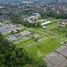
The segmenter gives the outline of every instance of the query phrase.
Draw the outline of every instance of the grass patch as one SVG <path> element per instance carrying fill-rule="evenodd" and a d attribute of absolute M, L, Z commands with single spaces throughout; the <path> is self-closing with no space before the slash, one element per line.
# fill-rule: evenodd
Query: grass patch
<path fill-rule="evenodd" d="M 32 44 L 30 43 L 34 42 L 34 39 L 32 39 L 22 42 L 19 43 L 15 45 L 19 48 L 20 48 L 27 45 Z"/>
<path fill-rule="evenodd" d="M 30 47 L 25 49 L 28 56 L 29 56 L 35 60 L 38 61 L 42 60 L 41 59 L 49 54 L 61 46 L 61 43 L 56 40 L 52 38 L 48 38 L 48 39 L 40 43 L 38 43 Z"/>
<path fill-rule="evenodd" d="M 49 30 L 57 28 L 59 25 L 58 23 L 54 23 L 50 24 L 46 26 L 48 30 L 49 28 Z"/>

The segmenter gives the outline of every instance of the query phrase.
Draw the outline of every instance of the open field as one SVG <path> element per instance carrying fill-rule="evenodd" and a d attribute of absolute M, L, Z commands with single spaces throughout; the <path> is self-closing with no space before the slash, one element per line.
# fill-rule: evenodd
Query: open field
<path fill-rule="evenodd" d="M 50 24 L 46 26 L 48 30 L 49 28 L 49 30 L 57 28 L 59 25 L 57 23 L 54 23 Z"/>
<path fill-rule="evenodd" d="M 46 28 L 48 29 L 36 28 L 28 28 L 26 29 L 32 32 L 32 34 L 37 33 L 39 33 L 41 35 L 40 38 L 36 39 L 39 40 L 36 42 L 34 38 L 31 39 L 27 41 L 19 43 L 18 45 L 17 43 L 17 47 L 22 48 L 24 48 L 25 51 L 24 51 L 26 55 L 35 60 L 36 61 L 41 61 L 44 56 L 46 57 L 48 55 L 52 52 L 54 51 L 61 46 L 62 46 L 61 42 L 67 39 L 66 38 L 65 35 L 67 34 L 59 32 L 56 30 L 54 29 L 56 28 L 60 25 L 59 24 L 54 22 L 55 23 L 51 22 L 53 23 L 46 25 Z M 38 42 L 40 40 L 41 38 L 45 38 L 45 40 Z M 23 47 L 28 46 L 25 48 Z M 62 29 L 64 29 L 63 27 Z M 51 20 L 52 20 L 52 19 L 51 18 Z M 55 21 L 56 21 L 56 20 L 55 19 Z M 58 21 L 58 20 L 57 19 L 57 21 Z M 57 32 L 56 33 L 56 31 L 57 31 Z M 34 43 L 35 42 L 37 43 Z M 35 44 L 32 44 L 33 43 Z"/>
<path fill-rule="evenodd" d="M 54 39 L 53 38 L 49 38 L 47 39 L 42 42 L 40 42 L 30 47 L 26 48 L 25 48 L 27 55 L 31 57 L 37 61 L 38 60 L 39 61 L 40 60 L 45 56 L 46 56 L 55 50 L 62 45 L 60 44 L 62 43 L 60 43 Z"/>
<path fill-rule="evenodd" d="M 15 40 L 12 41 L 12 42 L 16 42 L 16 46 L 17 48 L 23 48 L 24 49 L 24 52 L 25 54 L 36 61 L 40 62 L 42 60 L 43 57 L 45 57 L 48 55 L 52 52 L 54 51 L 61 46 L 62 46 L 61 42 L 63 41 L 66 40 L 66 33 L 65 30 L 66 30 L 66 28 L 61 28 L 62 29 L 56 30 L 56 28 L 58 28 L 59 27 L 59 24 L 57 23 L 59 20 L 57 20 L 53 18 L 52 19 L 50 17 L 51 23 L 44 26 L 46 26 L 46 28 L 39 28 L 39 27 L 35 27 L 35 28 L 28 28 L 21 25 L 18 25 L 16 24 L 15 28 L 18 28 L 18 27 L 23 29 L 20 29 L 20 30 L 17 36 L 17 35 L 13 33 L 13 34 L 10 32 L 4 35 L 6 37 L 8 37 L 8 40 L 9 38 L 12 40 L 10 37 L 15 38 Z M 25 39 L 25 37 L 31 38 L 24 41 L 23 41 Z M 5 21 L 5 24 L 7 22 L 8 23 L 8 21 Z M 36 35 L 34 38 L 34 34 Z M 28 33 L 25 33 L 25 32 L 28 32 Z M 30 33 L 29 35 L 28 33 Z M 39 36 L 38 38 L 37 36 Z M 12 29 L 12 30 L 14 30 Z M 23 33 L 24 32 L 24 34 Z M 23 35 L 25 35 L 23 36 Z M 8 31 L 8 30 L 7 30 Z M 62 32 L 63 32 L 63 33 Z M 37 34 L 37 35 L 36 34 Z M 8 36 L 9 36 L 9 37 Z M 37 38 L 36 38 L 37 37 Z"/>

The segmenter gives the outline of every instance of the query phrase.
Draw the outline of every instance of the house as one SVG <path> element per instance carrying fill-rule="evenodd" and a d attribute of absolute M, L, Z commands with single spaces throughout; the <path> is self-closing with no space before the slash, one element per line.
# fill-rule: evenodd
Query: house
<path fill-rule="evenodd" d="M 10 36 L 6 37 L 6 39 L 8 39 L 9 41 L 13 41 L 18 39 L 13 35 Z"/>
<path fill-rule="evenodd" d="M 62 22 L 58 22 L 60 26 L 61 27 L 65 27 L 67 24 L 67 20 L 63 20 Z"/>
<path fill-rule="evenodd" d="M 22 36 L 27 36 L 32 33 L 28 31 L 24 31 L 20 33 Z"/>
<path fill-rule="evenodd" d="M 9 17 L 6 15 L 0 15 L 0 21 L 3 20 L 7 19 Z"/>
<path fill-rule="evenodd" d="M 38 13 L 33 13 L 32 15 L 25 18 L 24 17 L 25 22 L 26 20 L 30 22 L 30 23 L 34 23 L 37 19 L 41 17 L 42 16 Z"/>
<path fill-rule="evenodd" d="M 45 22 L 41 23 L 41 26 L 43 26 L 51 23 L 51 21 L 43 21 Z"/>
<path fill-rule="evenodd" d="M 35 37 L 33 38 L 37 38 L 40 37 L 40 36 L 41 35 L 37 34 L 32 35 Z"/>
<path fill-rule="evenodd" d="M 21 29 L 25 29 L 22 27 L 17 27 L 16 25 L 10 24 L 6 24 L 0 27 L 0 32 L 3 34 L 11 33 L 13 31 L 15 33 L 19 32 Z"/>

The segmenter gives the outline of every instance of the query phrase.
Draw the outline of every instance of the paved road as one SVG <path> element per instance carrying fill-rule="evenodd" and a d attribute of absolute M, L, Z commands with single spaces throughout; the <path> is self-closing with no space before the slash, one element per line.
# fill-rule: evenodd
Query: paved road
<path fill-rule="evenodd" d="M 62 46 L 55 51 L 50 54 L 47 56 L 42 59 L 45 60 L 47 64 L 47 67 L 67 67 L 67 46 L 65 45 Z"/>

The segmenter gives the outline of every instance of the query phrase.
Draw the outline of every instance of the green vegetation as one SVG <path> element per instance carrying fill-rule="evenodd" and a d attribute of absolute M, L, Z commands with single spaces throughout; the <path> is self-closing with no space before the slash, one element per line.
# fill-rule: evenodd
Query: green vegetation
<path fill-rule="evenodd" d="M 32 44 L 30 43 L 34 42 L 34 39 L 32 39 L 22 42 L 18 43 L 17 46 L 18 47 L 20 48 L 28 45 L 28 44 Z"/>
<path fill-rule="evenodd" d="M 50 30 L 53 29 L 57 28 L 59 25 L 60 24 L 55 23 L 51 23 L 53 24 L 50 24 L 45 27 L 48 27 L 46 28 Z"/>
<path fill-rule="evenodd" d="M 36 13 L 38 11 L 30 10 L 25 10 L 21 12 L 18 14 L 25 15 L 30 14 L 31 16 L 32 13 Z"/>
<path fill-rule="evenodd" d="M 10 17 L 11 22 L 18 24 L 21 24 L 29 28 L 30 27 L 40 27 L 40 23 L 35 24 L 37 23 L 31 23 L 28 21 L 24 21 L 22 15 L 20 14 L 12 14 Z"/>
<path fill-rule="evenodd" d="M 10 4 L 8 8 L 8 5 L 6 5 L 5 10 L 3 8 L 0 12 L 0 15 L 7 16 L 4 18 L 8 18 L 5 20 L 1 20 L 2 23 L 0 23 L 0 26 L 2 26 L 6 24 L 13 24 L 17 26 L 17 28 L 13 30 L 11 27 L 9 30 L 11 29 L 11 32 L 3 35 L 0 32 L 0 67 L 46 67 L 45 61 L 41 60 L 48 55 L 52 52 L 53 52 L 58 48 L 61 46 L 62 46 L 62 42 L 65 42 L 66 45 L 67 40 L 66 42 L 67 38 L 67 26 L 63 27 L 58 22 L 63 20 L 66 19 L 67 19 L 67 12 L 64 13 L 63 11 L 60 11 L 60 13 L 54 13 L 58 11 L 52 11 L 51 6 L 50 8 L 47 6 L 40 6 L 45 9 L 44 10 L 47 9 L 44 7 L 48 7 L 48 9 L 47 10 L 43 12 L 43 10 L 35 9 L 36 10 L 31 10 L 30 8 L 25 6 L 24 8 L 23 6 L 24 10 L 22 9 L 21 8 L 22 7 L 22 3 L 20 7 L 20 8 L 18 7 L 18 10 L 17 10 L 17 6 L 19 5 L 18 3 L 16 7 L 15 6 L 13 7 L 12 8 Z M 34 13 L 36 16 L 36 13 L 38 13 L 42 16 L 37 19 L 35 15 L 35 19 L 34 17 L 30 18 Z M 23 32 L 24 31 L 28 31 L 32 34 L 27 35 L 23 35 L 22 31 Z M 24 38 L 27 38 L 25 37 L 29 37 L 31 38 L 25 41 L 24 42 Z M 37 37 L 37 35 L 33 36 L 35 35 L 33 34 L 37 34 L 41 36 Z M 41 23 L 45 23 L 47 23 L 42 26 Z M 20 30 L 18 29 L 22 28 L 22 25 L 24 28 Z M 12 11 L 18 11 L 16 13 L 15 13 Z M 48 21 L 52 22 L 50 23 L 46 22 Z M 29 9 L 25 10 L 27 8 L 28 8 L 30 9 L 28 10 Z M 4 30 L 7 31 L 4 28 L 3 33 L 4 31 Z M 29 17 L 29 18 L 25 19 L 27 18 L 25 17 Z M 13 38 L 14 36 L 14 40 L 12 40 Z M 8 39 L 8 40 L 6 39 L 7 37 Z M 44 39 L 44 40 L 41 39 L 45 38 Z M 31 8 L 33 9 L 32 6 Z M 21 9 L 20 11 L 19 9 Z M 17 30 L 17 34 L 16 32 Z M 33 22 L 30 22 L 31 21 Z M 8 32 L 8 29 L 7 30 Z M 18 44 L 15 44 L 16 43 Z"/>
<path fill-rule="evenodd" d="M 37 24 L 36 23 L 32 23 L 32 24 L 27 21 L 24 21 L 22 15 L 18 14 L 15 14 L 11 15 L 10 19 L 13 23 L 18 24 L 22 24 L 20 25 L 26 26 L 24 30 L 20 30 L 22 31 L 26 30 L 30 31 L 32 36 L 34 35 L 32 34 L 38 34 L 41 36 L 37 38 L 32 37 L 31 39 L 21 42 L 17 43 L 15 46 L 11 46 L 11 50 L 13 50 L 11 52 L 9 51 L 8 50 L 9 54 L 8 53 L 9 57 L 9 60 L 6 61 L 11 61 L 7 66 L 10 64 L 11 66 L 12 62 L 15 66 L 16 63 L 18 67 L 20 67 L 18 66 L 20 63 L 20 66 L 21 67 L 23 63 L 23 67 L 31 67 L 31 64 L 33 67 L 37 67 L 41 65 L 39 64 L 42 62 L 41 66 L 42 65 L 44 64 L 43 63 L 42 58 L 47 56 L 48 55 L 52 52 L 54 51 L 61 46 L 62 46 L 61 42 L 65 40 L 66 40 L 67 36 L 67 29 L 66 31 L 67 27 L 67 26 L 63 28 L 64 27 L 60 27 L 58 23 L 61 19 L 55 19 L 59 17 L 59 16 L 56 17 L 53 15 L 51 15 L 55 17 L 55 18 L 48 18 L 47 20 L 50 20 L 51 22 L 51 23 L 44 26 L 47 28 L 42 28 L 40 25 L 40 23 L 43 23 L 41 22 L 40 21 L 37 25 L 38 26 L 34 26 Z M 46 16 L 50 16 L 48 15 L 46 15 L 46 13 L 44 17 L 43 13 L 42 15 L 43 15 L 41 19 L 45 19 L 44 18 L 47 19 L 45 17 Z M 21 40 L 23 38 L 20 38 L 16 40 L 13 42 Z M 39 42 L 40 39 L 44 38 L 46 39 L 44 40 Z M 5 35 L 4 36 L 12 35 L 9 33 Z M 12 61 L 13 58 L 14 63 Z M 42 66 L 40 67 L 44 67 L 45 66 Z M 38 21 L 40 19 L 39 17 Z M 7 22 L 6 20 L 5 22 Z"/>
<path fill-rule="evenodd" d="M 46 18 L 51 17 L 58 19 L 67 19 L 67 13 L 61 12 L 63 13 L 55 13 L 51 11 L 49 12 L 48 10 L 46 13 L 42 12 L 38 12 L 41 14 L 42 18 Z"/>
<path fill-rule="evenodd" d="M 59 47 L 62 46 L 60 45 L 62 44 L 53 38 L 51 37 L 41 42 L 38 42 L 38 43 L 31 46 L 25 49 L 26 50 L 26 54 L 31 57 L 37 61 L 41 61 L 41 59 L 49 54 L 55 50 Z M 41 53 L 40 55 L 39 57 L 39 53 Z"/>
<path fill-rule="evenodd" d="M 35 61 L 30 58 L 25 54 L 24 53 L 24 49 L 22 48 L 16 48 L 15 45 L 14 45 L 9 42 L 8 43 L 8 39 L 7 41 L 1 33 L 0 34 L 0 66 L 3 67 L 28 67 L 33 66 L 31 67 L 37 67 L 41 66 L 42 67 L 46 67 L 44 63 L 39 63 Z M 37 66 L 35 66 L 35 65 L 36 65 Z"/>
<path fill-rule="evenodd" d="M 58 30 L 55 29 L 59 27 L 59 24 L 57 23 L 60 19 L 51 19 L 52 20 L 52 23 L 47 25 L 46 26 L 47 29 L 42 29 L 42 28 L 35 27 L 35 28 L 28 28 L 28 30 L 29 30 L 35 33 L 39 33 L 40 35 L 42 35 L 41 37 L 43 38 L 43 37 L 45 37 L 45 40 L 41 42 L 38 42 L 35 44 L 29 47 L 25 48 L 26 54 L 28 56 L 35 60 L 35 61 L 39 61 L 40 62 L 42 60 L 42 58 L 50 54 L 51 52 L 55 51 L 56 49 L 59 48 L 60 46 L 62 46 L 61 42 L 63 41 L 66 40 L 66 30 L 67 28 L 65 27 L 65 28 L 61 28 Z M 36 42 L 32 39 L 32 40 L 28 40 L 28 41 L 22 43 L 22 46 L 21 43 L 18 44 L 18 47 L 23 47 L 24 46 L 24 44 L 27 44 L 27 45 L 25 45 L 25 46 L 27 46 L 32 43 L 31 43 Z M 64 31 L 64 33 L 62 33 Z M 39 39 L 38 40 L 39 40 Z M 28 43 L 28 44 L 27 43 Z M 20 45 L 20 46 L 19 46 Z"/>

